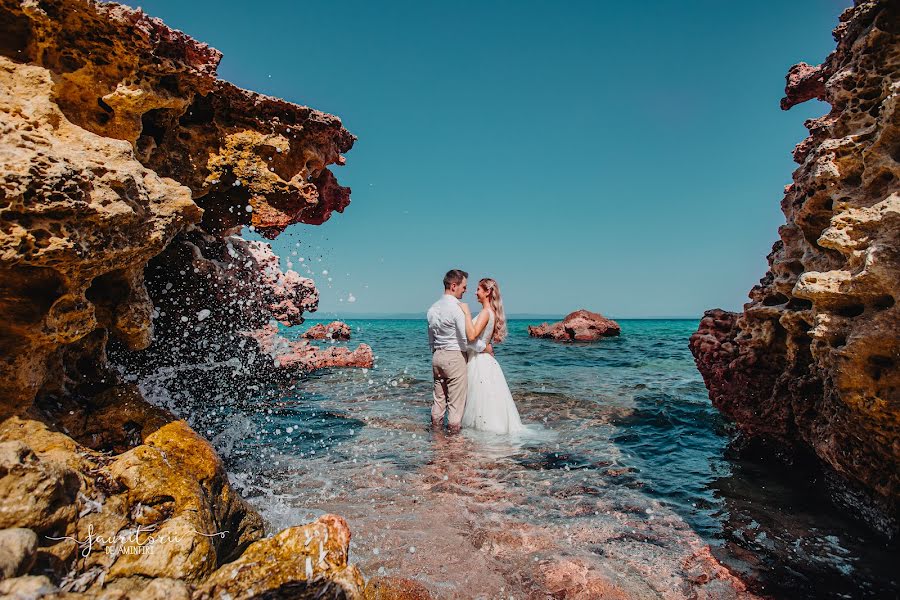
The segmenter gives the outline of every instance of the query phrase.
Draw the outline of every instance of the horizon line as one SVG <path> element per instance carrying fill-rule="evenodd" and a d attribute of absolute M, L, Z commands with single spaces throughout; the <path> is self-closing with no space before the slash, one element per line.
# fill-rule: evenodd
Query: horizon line
<path fill-rule="evenodd" d="M 334 311 L 323 311 L 319 312 L 305 313 L 304 320 L 352 319 L 387 320 L 425 320 L 425 312 L 365 312 L 353 313 Z M 612 320 L 701 320 L 703 316 L 663 315 L 633 316 L 623 317 L 602 315 Z M 568 313 L 511 313 L 507 315 L 507 320 L 562 320 Z"/>

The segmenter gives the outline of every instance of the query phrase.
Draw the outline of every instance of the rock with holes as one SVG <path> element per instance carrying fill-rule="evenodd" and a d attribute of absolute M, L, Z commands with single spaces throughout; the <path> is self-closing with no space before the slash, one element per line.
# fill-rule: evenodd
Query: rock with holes
<path fill-rule="evenodd" d="M 205 440 L 169 412 L 147 404 L 134 384 L 142 359 L 151 371 L 158 356 L 175 355 L 167 341 L 181 339 L 192 363 L 216 360 L 212 353 L 231 344 L 231 355 L 256 355 L 245 338 L 228 334 L 275 319 L 290 325 L 302 323 L 302 312 L 315 309 L 318 297 L 313 282 L 292 271 L 282 272 L 269 246 L 237 237 L 245 225 L 271 239 L 293 223 L 319 224 L 348 205 L 350 190 L 339 185 L 327 166 L 342 163 L 355 139 L 334 116 L 241 89 L 216 78 L 221 53 L 132 8 L 93 0 L 0 0 L 0 314 L 0 528 L 21 528 L 4 535 L 3 574 L 20 575 L 0 582 L 0 595 L 120 599 L 189 598 L 208 577 L 262 536 L 262 519 L 231 488 L 221 460 Z M 332 590 L 359 588 L 358 573 L 346 564 L 346 525 L 339 569 L 337 555 L 319 558 L 335 568 L 316 566 L 316 578 L 304 587 L 318 598 Z M 136 361 L 113 368 L 106 355 L 113 345 Z M 245 581 L 268 580 L 271 568 L 255 573 L 252 561 L 246 561 Z M 148 350 L 156 343 L 162 350 L 154 356 Z"/>
<path fill-rule="evenodd" d="M 895 304 L 900 290 L 900 29 L 900 6 L 894 1 L 863 1 L 844 12 L 834 33 L 838 47 L 818 68 L 801 63 L 789 71 L 783 109 L 816 97 L 831 104 L 828 115 L 806 122 L 811 134 L 793 152 L 799 165 L 781 203 L 786 220 L 768 258 L 770 269 L 753 290 L 742 314 L 708 310 L 689 343 L 714 405 L 734 420 L 745 435 L 772 438 L 788 447 L 809 447 L 842 482 L 837 491 L 877 528 L 888 533 L 897 532 L 900 502 L 900 324 L 900 308 Z"/>
<path fill-rule="evenodd" d="M 53 100 L 54 86 L 53 74 L 43 67 L 16 63 L 0 55 L 0 208 L 0 311 L 0 347 L 10 360 L 0 362 L 0 417 L 26 410 L 38 389 L 63 386 L 62 349 L 92 336 L 111 332 L 131 348 L 143 348 L 151 341 L 150 300 L 143 285 L 143 265 L 166 245 L 183 226 L 199 219 L 202 212 L 191 199 L 191 190 L 140 165 L 129 142 L 99 136 L 72 123 Z M 79 356 L 72 356 L 74 369 Z"/>
<path fill-rule="evenodd" d="M 123 352 L 148 349 L 157 338 L 161 341 L 139 361 L 160 363 L 175 338 L 188 356 L 225 346 L 236 330 L 261 326 L 273 318 L 289 324 L 301 323 L 303 310 L 314 310 L 318 298 L 313 282 L 292 271 L 281 273 L 270 247 L 235 237 L 245 225 L 271 239 L 293 223 L 320 224 L 349 204 L 350 189 L 340 186 L 328 167 L 342 164 L 355 139 L 334 116 L 238 88 L 216 78 L 220 52 L 132 8 L 93 0 L 43 0 L 37 3 L 0 0 L 0 309 L 8 318 L 0 322 L 0 349 L 13 360 L 0 362 L 0 416 L 24 413 L 36 395 L 65 395 L 111 382 L 104 372 L 108 340 Z"/>

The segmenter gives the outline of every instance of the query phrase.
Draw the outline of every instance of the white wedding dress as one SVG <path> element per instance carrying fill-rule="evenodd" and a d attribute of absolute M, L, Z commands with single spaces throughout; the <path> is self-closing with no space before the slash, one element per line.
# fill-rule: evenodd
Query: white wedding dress
<path fill-rule="evenodd" d="M 519 432 L 525 429 L 521 421 L 506 380 L 498 362 L 491 354 L 473 349 L 478 342 L 484 342 L 481 346 L 486 346 L 490 341 L 494 326 L 494 315 L 491 311 L 486 327 L 476 342 L 470 343 L 468 350 L 468 392 L 463 417 L 461 423 L 462 427 L 502 434 Z"/>

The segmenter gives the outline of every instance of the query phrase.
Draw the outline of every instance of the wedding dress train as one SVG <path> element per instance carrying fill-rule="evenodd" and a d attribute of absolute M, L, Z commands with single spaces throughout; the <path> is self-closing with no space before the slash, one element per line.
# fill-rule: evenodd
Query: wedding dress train
<path fill-rule="evenodd" d="M 470 346 L 468 353 L 467 369 L 468 373 L 468 392 L 461 427 L 502 434 L 519 432 L 525 430 L 500 365 L 490 353 L 476 351 Z M 494 316 L 491 312 L 488 322 L 478 341 L 489 343 L 494 325 Z"/>

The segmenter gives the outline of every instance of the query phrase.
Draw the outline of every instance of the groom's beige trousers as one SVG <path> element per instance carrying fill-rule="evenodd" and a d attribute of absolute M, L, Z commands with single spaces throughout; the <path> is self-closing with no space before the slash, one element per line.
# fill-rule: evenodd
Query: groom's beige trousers
<path fill-rule="evenodd" d="M 459 425 L 462 419 L 466 400 L 468 383 L 467 370 L 467 356 L 463 351 L 438 349 L 433 353 L 434 399 L 431 416 L 433 421 L 442 423 L 446 412 L 449 426 L 454 427 Z"/>

